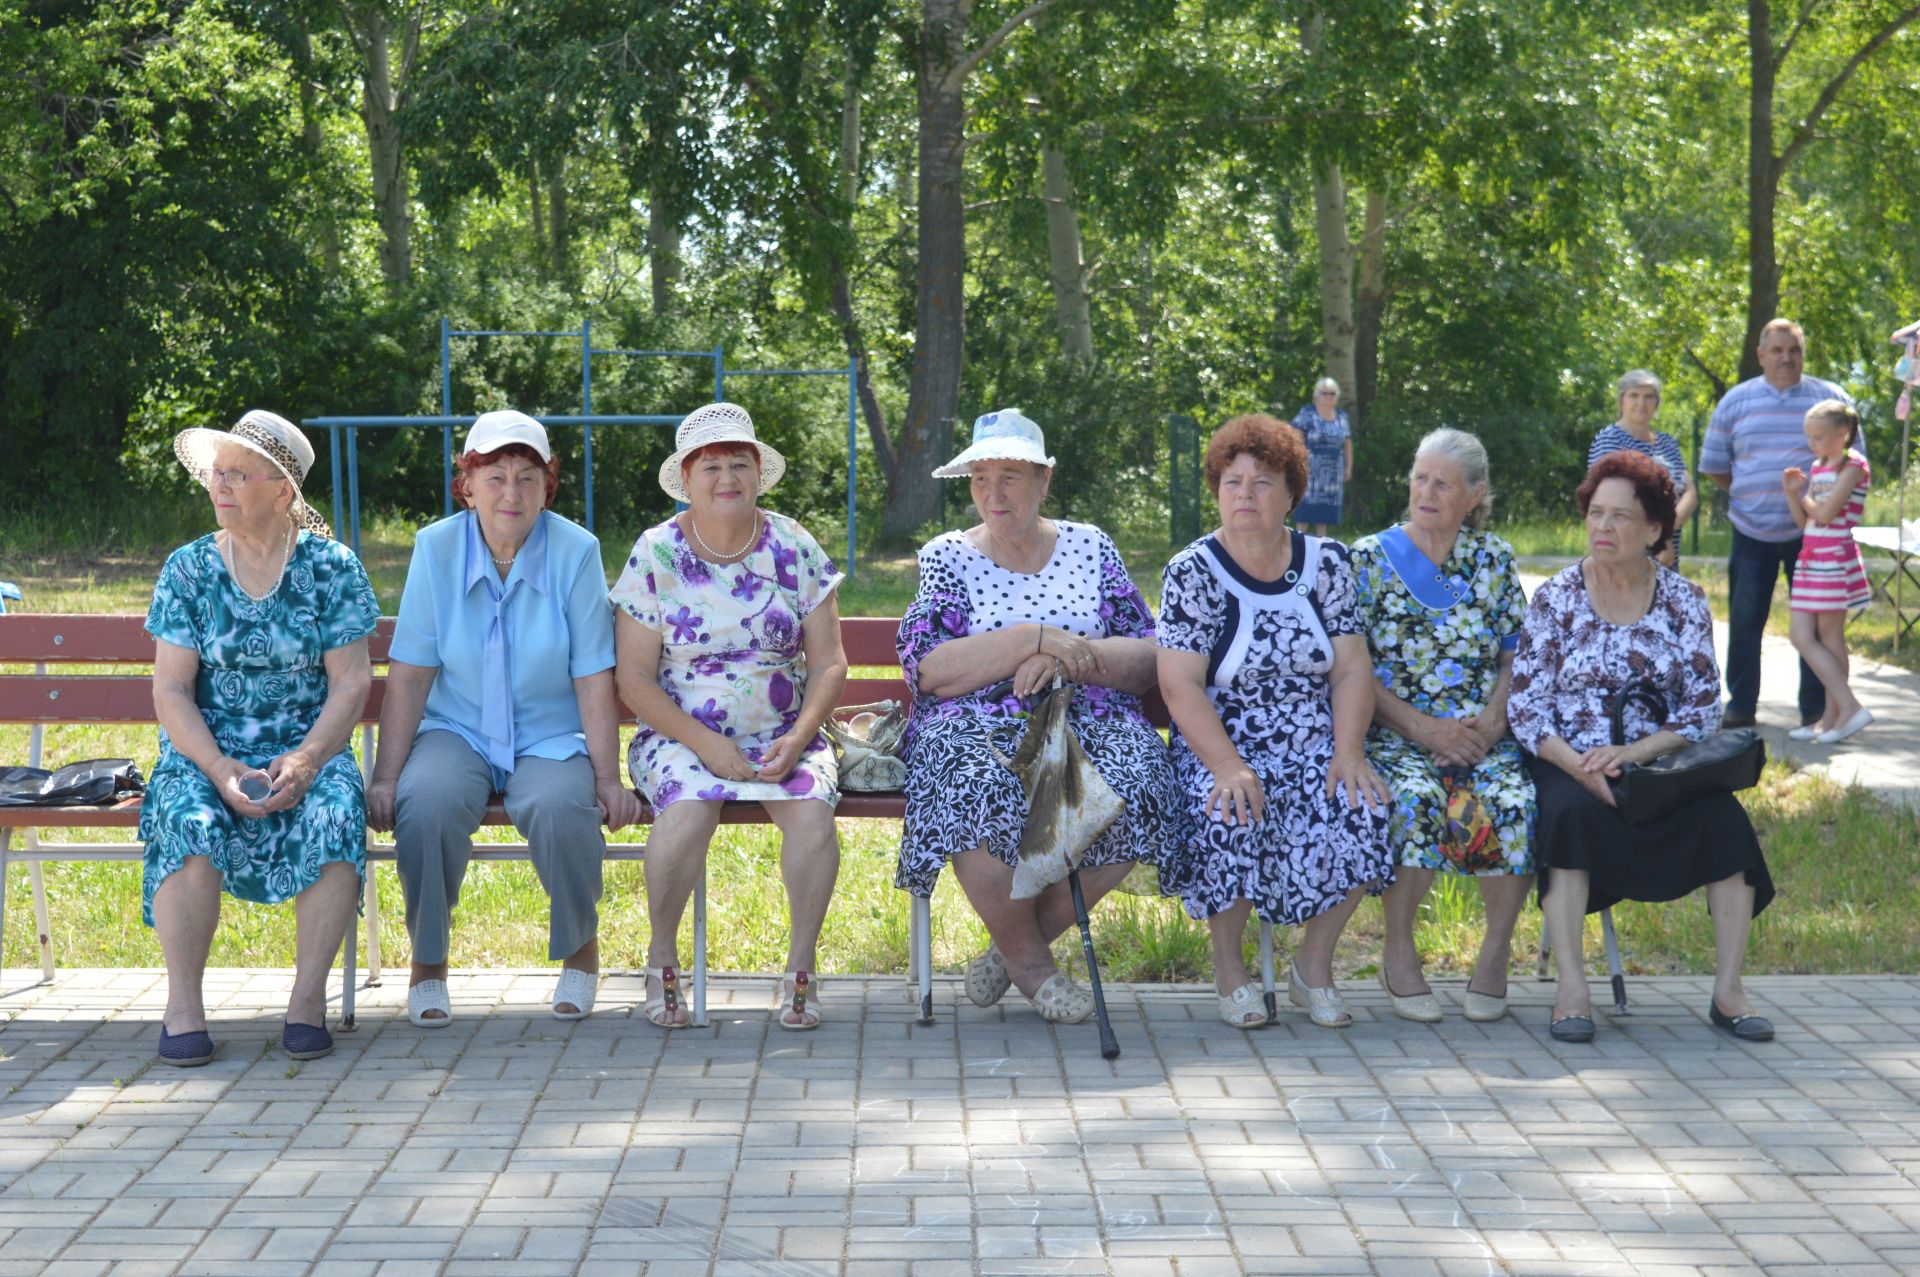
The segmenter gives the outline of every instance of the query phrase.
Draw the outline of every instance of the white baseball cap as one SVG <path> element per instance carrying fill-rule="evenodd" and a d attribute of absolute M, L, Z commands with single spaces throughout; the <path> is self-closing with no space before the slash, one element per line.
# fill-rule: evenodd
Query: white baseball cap
<path fill-rule="evenodd" d="M 476 418 L 467 435 L 462 450 L 462 454 L 493 452 L 509 444 L 520 443 L 533 449 L 544 463 L 552 460 L 552 452 L 546 431 L 538 421 L 516 409 L 488 411 Z"/>
<path fill-rule="evenodd" d="M 1020 460 L 1051 468 L 1055 465 L 1054 457 L 1047 455 L 1042 429 L 1014 407 L 983 414 L 974 421 L 972 443 L 948 463 L 930 472 L 937 478 L 970 477 L 972 464 L 984 460 Z"/>

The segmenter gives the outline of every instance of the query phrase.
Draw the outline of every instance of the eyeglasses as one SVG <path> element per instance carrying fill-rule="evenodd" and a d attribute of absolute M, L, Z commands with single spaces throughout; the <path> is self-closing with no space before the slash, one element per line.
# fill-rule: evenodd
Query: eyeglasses
<path fill-rule="evenodd" d="M 217 483 L 223 483 L 230 488 L 237 489 L 244 487 L 249 481 L 266 482 L 284 478 L 279 473 L 251 474 L 243 471 L 212 468 L 204 468 L 196 471 L 195 476 L 204 486 L 211 488 Z"/>
<path fill-rule="evenodd" d="M 1316 393 L 1316 397 L 1337 397 L 1337 392 L 1333 391 L 1320 391 Z"/>

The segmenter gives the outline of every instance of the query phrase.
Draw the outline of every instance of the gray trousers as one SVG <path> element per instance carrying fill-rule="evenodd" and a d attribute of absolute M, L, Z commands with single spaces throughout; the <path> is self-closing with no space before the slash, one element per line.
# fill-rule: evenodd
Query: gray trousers
<path fill-rule="evenodd" d="M 481 823 L 492 788 L 490 766 L 461 737 L 451 731 L 433 730 L 418 735 L 396 786 L 395 838 L 396 861 L 405 892 L 405 917 L 415 962 L 434 966 L 448 961 L 450 921 L 473 849 L 472 836 Z M 596 936 L 605 844 L 590 760 L 584 754 L 561 762 L 522 755 L 504 791 L 505 810 L 529 844 L 532 863 L 550 899 L 550 960 L 566 959 Z"/>

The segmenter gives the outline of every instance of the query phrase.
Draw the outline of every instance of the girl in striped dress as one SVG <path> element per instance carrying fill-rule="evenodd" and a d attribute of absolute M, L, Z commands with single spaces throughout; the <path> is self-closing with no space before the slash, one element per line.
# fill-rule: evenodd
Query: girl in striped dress
<path fill-rule="evenodd" d="M 1848 683 L 1848 654 L 1843 626 L 1850 612 L 1867 607 L 1872 594 L 1852 529 L 1861 522 L 1871 473 L 1864 455 L 1853 448 L 1859 433 L 1858 414 L 1842 400 L 1828 399 L 1817 403 L 1805 416 L 1804 430 L 1815 459 L 1810 474 L 1792 466 L 1783 471 L 1783 486 L 1795 521 L 1804 533 L 1790 590 L 1790 640 L 1826 688 L 1827 710 L 1821 721 L 1789 731 L 1789 737 L 1829 744 L 1848 738 L 1871 722 L 1873 715 L 1857 700 Z"/>

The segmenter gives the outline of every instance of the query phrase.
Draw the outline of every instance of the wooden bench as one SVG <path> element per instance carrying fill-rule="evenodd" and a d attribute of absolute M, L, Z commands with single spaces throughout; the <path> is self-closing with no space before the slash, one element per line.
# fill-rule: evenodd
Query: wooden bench
<path fill-rule="evenodd" d="M 155 648 L 140 615 L 40 615 L 0 614 L 0 666 L 32 665 L 32 673 L 0 673 L 0 722 L 31 725 L 28 766 L 44 766 L 44 728 L 56 724 L 155 725 L 150 672 Z M 5 929 L 7 864 L 18 859 L 29 866 L 43 978 L 51 981 L 55 972 L 42 864 L 48 861 L 140 861 L 144 850 L 138 842 L 43 843 L 38 831 L 50 828 L 104 829 L 137 827 L 141 804 L 135 799 L 111 808 L 0 808 L 0 935 Z M 842 618 L 842 635 L 850 665 L 899 668 L 894 644 L 899 621 L 889 618 Z M 371 768 L 393 620 L 383 617 L 369 647 L 377 671 L 362 720 L 362 767 Z M 374 865 L 395 858 L 391 842 L 377 842 L 369 830 L 365 907 L 370 987 L 382 979 L 378 913 Z M 928 901 L 915 900 L 911 977 L 918 985 L 923 1019 L 931 1021 L 931 948 Z M 694 897 L 694 1024 L 707 1023 L 706 887 L 703 875 Z M 904 796 L 897 793 L 846 793 L 836 809 L 839 817 L 897 819 L 904 817 Z M 896 678 L 849 678 L 841 704 L 910 699 L 904 681 Z M 346 941 L 341 1029 L 355 1029 L 355 992 L 358 981 L 357 928 L 349 928 Z M 527 860 L 526 843 L 477 843 L 475 860 Z M 741 801 L 724 805 L 723 824 L 767 823 L 760 804 Z M 48 673 L 48 665 L 146 667 L 142 672 Z M 645 844 L 608 844 L 609 861 L 644 860 Z M 483 822 L 489 825 L 511 824 L 496 797 Z M 157 742 L 147 756 L 135 758 L 144 770 L 151 765 Z M 14 848 L 15 830 L 20 831 L 22 846 Z"/>

